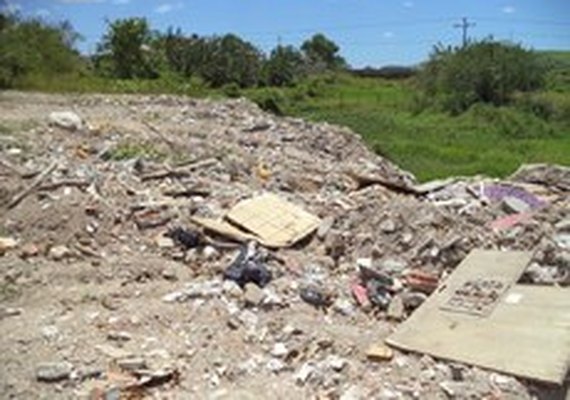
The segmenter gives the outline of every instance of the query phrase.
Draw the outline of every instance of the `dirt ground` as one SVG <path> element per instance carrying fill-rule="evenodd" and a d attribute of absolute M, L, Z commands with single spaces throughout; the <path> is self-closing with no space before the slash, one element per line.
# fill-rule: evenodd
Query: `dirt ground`
<path fill-rule="evenodd" d="M 0 92 L 0 375 L 0 397 L 23 399 L 116 399 L 123 398 L 190 399 L 450 399 L 565 399 L 565 389 L 394 349 L 385 361 L 371 361 L 365 356 L 368 348 L 383 341 L 400 323 L 388 318 L 385 310 L 360 306 L 349 289 L 358 276 L 357 265 L 365 260 L 388 273 L 402 286 L 394 291 L 409 297 L 416 292 L 402 277 L 411 269 L 443 280 L 473 248 L 535 250 L 534 259 L 523 279 L 530 283 L 568 285 L 570 273 L 570 173 L 568 168 L 555 166 L 521 170 L 509 180 L 537 196 L 546 204 L 521 214 L 528 214 L 520 223 L 498 232 L 488 224 L 517 211 L 504 202 L 485 201 L 473 194 L 473 187 L 492 180 L 480 177 L 454 179 L 419 195 L 401 189 L 415 186 L 414 176 L 369 151 L 357 135 L 344 128 L 269 115 L 245 100 L 214 101 L 165 96 L 52 95 Z M 273 192 L 323 219 L 318 232 L 287 249 L 258 249 L 273 277 L 263 290 L 250 283 L 244 289 L 222 277 L 240 250 L 240 244 L 203 232 L 192 221 L 192 216 L 220 216 L 239 201 L 264 192 Z M 164 235 L 175 226 L 201 233 L 199 246 L 188 249 Z M 333 299 L 322 309 L 307 303 L 299 294 L 306 285 L 316 286 Z M 81 119 L 66 127 L 53 112 L 72 112 Z M 401 320 L 414 311 L 407 308 Z"/>

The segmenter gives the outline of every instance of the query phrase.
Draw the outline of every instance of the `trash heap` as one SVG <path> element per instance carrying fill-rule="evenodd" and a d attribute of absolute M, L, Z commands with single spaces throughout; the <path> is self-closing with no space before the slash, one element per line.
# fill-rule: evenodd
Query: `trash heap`
<path fill-rule="evenodd" d="M 11 129 L 0 137 L 0 261 L 3 277 L 0 333 L 4 333 L 2 364 L 9 365 L 20 350 L 32 355 L 1 373 L 4 392 L 13 396 L 64 393 L 66 397 L 116 398 L 123 395 L 191 395 L 195 398 L 249 398 L 254 394 L 282 393 L 297 398 L 341 399 L 460 398 L 552 396 L 557 389 L 470 366 L 399 351 L 379 343 L 426 301 L 473 249 L 527 250 L 535 253 L 520 282 L 564 287 L 570 284 L 570 167 L 547 165 L 526 165 L 503 181 L 484 177 L 460 177 L 419 184 L 412 175 L 370 151 L 358 136 L 346 128 L 268 115 L 246 100 L 198 100 L 168 96 L 52 96 L 36 94 L 3 93 L 0 122 Z M 8 332 L 22 332 L 23 340 Z"/>

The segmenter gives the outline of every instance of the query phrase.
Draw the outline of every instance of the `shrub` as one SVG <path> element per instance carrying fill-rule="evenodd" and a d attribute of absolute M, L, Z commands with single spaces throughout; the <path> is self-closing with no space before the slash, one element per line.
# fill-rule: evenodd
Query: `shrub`
<path fill-rule="evenodd" d="M 482 41 L 470 43 L 460 48 L 450 48 L 436 47 L 429 60 L 423 67 L 419 77 L 420 87 L 430 96 L 436 96 L 445 109 L 455 114 L 465 111 L 473 104 L 480 102 L 498 105 L 503 105 L 507 103 L 515 91 L 530 91 L 540 88 L 544 85 L 545 67 L 538 56 L 533 52 L 525 49 L 518 45 L 486 39 Z"/>
<path fill-rule="evenodd" d="M 252 94 L 251 100 L 255 102 L 262 110 L 270 112 L 277 115 L 284 115 L 286 106 L 286 98 L 280 90 L 272 88 L 265 88 L 257 91 Z"/>

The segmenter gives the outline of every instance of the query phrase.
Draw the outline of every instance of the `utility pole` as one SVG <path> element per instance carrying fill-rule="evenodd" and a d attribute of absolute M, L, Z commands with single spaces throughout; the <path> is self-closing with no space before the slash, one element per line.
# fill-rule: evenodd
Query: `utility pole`
<path fill-rule="evenodd" d="M 453 27 L 456 28 L 461 28 L 462 30 L 462 40 L 463 46 L 464 48 L 467 44 L 468 37 L 467 36 L 467 32 L 470 27 L 473 27 L 477 24 L 468 22 L 467 18 L 463 16 L 461 24 L 454 24 Z"/>

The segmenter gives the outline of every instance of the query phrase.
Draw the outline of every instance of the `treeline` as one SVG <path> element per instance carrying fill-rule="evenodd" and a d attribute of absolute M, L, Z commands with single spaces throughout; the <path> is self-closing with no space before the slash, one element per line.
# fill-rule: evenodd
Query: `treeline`
<path fill-rule="evenodd" d="M 416 109 L 437 108 L 453 113 L 461 113 L 477 103 L 500 105 L 508 104 L 519 93 L 539 90 L 544 87 L 548 64 L 535 52 L 516 44 L 497 41 L 491 38 L 472 42 L 460 47 L 436 46 L 427 61 L 415 68 L 391 67 L 350 70 L 337 44 L 322 34 L 316 34 L 303 42 L 299 47 L 278 45 L 267 54 L 253 44 L 234 34 L 204 36 L 184 33 L 179 29 L 170 28 L 165 32 L 153 31 L 145 18 L 127 18 L 108 22 L 106 31 L 99 42 L 95 54 L 86 57 L 77 52 L 75 44 L 82 37 L 67 23 L 51 24 L 38 19 L 27 19 L 12 15 L 0 14 L 0 88 L 38 88 L 37 82 L 56 81 L 55 88 L 62 87 L 59 81 L 72 82 L 81 80 L 88 83 L 96 78 L 99 85 L 103 82 L 103 89 L 110 85 L 132 83 L 135 89 L 148 82 L 156 82 L 157 90 L 168 91 L 184 82 L 209 90 L 219 88 L 228 96 L 238 96 L 244 93 L 241 89 L 256 87 L 270 87 L 250 96 L 266 109 L 278 111 L 281 93 L 277 88 L 296 86 L 293 96 L 318 97 L 334 79 L 321 79 L 323 73 L 343 71 L 362 77 L 406 79 L 417 87 Z M 99 86 L 87 86 L 88 90 L 102 90 Z"/>
<path fill-rule="evenodd" d="M 302 43 L 300 48 L 279 45 L 266 55 L 253 44 L 233 34 L 214 36 L 186 35 L 179 29 L 170 28 L 165 32 L 153 31 L 145 18 L 127 18 L 108 22 L 107 30 L 98 44 L 96 53 L 88 58 L 82 58 L 73 47 L 80 37 L 68 23 L 53 25 L 37 19 L 22 19 L 15 16 L 2 15 L 0 22 L 0 87 L 10 87 L 20 79 L 35 74 L 51 75 L 55 73 L 90 72 L 98 76 L 119 79 L 155 79 L 174 76 L 190 79 L 195 78 L 203 80 L 205 84 L 213 88 L 232 85 L 242 88 L 257 86 L 291 86 L 310 74 L 342 69 L 348 65 L 339 53 L 340 47 L 323 34 L 316 34 Z"/>

